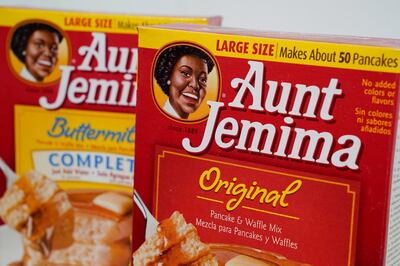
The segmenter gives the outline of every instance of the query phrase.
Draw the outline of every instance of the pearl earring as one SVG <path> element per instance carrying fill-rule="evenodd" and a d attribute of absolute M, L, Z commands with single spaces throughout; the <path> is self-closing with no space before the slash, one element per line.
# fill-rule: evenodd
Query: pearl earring
<path fill-rule="evenodd" d="M 26 53 L 25 51 L 24 51 L 22 51 L 22 55 L 24 55 L 25 57 Z"/>
<path fill-rule="evenodd" d="M 167 82 L 167 85 L 170 85 L 171 83 L 171 81 L 169 79 Z"/>

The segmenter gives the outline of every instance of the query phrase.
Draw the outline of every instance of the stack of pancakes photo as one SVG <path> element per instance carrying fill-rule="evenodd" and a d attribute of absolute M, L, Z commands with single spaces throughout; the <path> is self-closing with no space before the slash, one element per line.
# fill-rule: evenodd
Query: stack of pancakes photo
<path fill-rule="evenodd" d="M 0 216 L 7 225 L 21 233 L 26 238 L 33 241 L 37 241 L 45 237 L 49 230 L 63 220 L 70 220 L 72 216 L 72 207 L 68 199 L 67 193 L 59 188 L 55 182 L 38 172 L 32 171 L 22 176 L 8 189 L 0 200 Z M 64 227 L 68 225 L 63 224 Z"/>
<path fill-rule="evenodd" d="M 23 254 L 22 260 L 12 265 L 47 266 L 128 266 L 131 256 L 132 208 L 132 201 L 128 194 L 116 191 L 84 190 L 62 191 L 53 180 L 35 172 L 31 172 L 18 179 L 11 188 L 7 190 L 0 202 L 0 215 L 7 225 L 20 232 L 22 236 Z"/>
<path fill-rule="evenodd" d="M 218 264 L 215 258 L 210 252 L 209 246 L 201 242 L 196 229 L 192 224 L 187 224 L 182 214 L 178 212 L 174 212 L 171 217 L 162 221 L 159 225 L 156 232 L 145 241 L 141 246 L 133 255 L 133 264 L 136 266 L 163 265 L 194 265 L 198 266 L 202 265 L 207 266 L 217 266 Z"/>

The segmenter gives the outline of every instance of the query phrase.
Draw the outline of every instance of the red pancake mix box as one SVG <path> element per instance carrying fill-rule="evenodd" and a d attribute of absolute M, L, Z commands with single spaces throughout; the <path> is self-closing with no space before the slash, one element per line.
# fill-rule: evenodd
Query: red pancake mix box
<path fill-rule="evenodd" d="M 145 207 L 134 213 L 134 265 L 281 265 L 396 265 L 400 263 L 398 255 L 399 231 L 399 162 L 395 146 L 397 142 L 400 59 L 400 42 L 395 40 L 293 35 L 254 32 L 203 26 L 167 25 L 139 28 L 139 37 L 138 94 L 135 175 L 135 190 L 157 221 L 156 227 Z"/>
<path fill-rule="evenodd" d="M 0 63 L 1 73 L 0 108 L 1 134 L 0 156 L 18 174 L 20 178 L 0 174 L 0 216 L 4 223 L 0 228 L 0 239 L 9 239 L 10 245 L 0 250 L 0 265 L 8 265 L 14 262 L 23 265 L 128 265 L 131 257 L 132 219 L 132 193 L 135 156 L 135 119 L 137 96 L 137 26 L 142 25 L 179 22 L 207 24 L 211 23 L 220 24 L 220 18 L 168 17 L 103 14 L 4 8 L 0 10 Z"/>

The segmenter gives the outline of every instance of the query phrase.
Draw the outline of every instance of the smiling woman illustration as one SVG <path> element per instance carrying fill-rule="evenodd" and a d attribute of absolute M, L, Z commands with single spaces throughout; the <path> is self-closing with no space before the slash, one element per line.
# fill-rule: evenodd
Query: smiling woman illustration
<path fill-rule="evenodd" d="M 41 23 L 28 23 L 30 24 L 25 24 L 18 28 L 13 34 L 11 42 L 11 48 L 16 57 L 24 64 L 24 66 L 20 73 L 21 77 L 29 81 L 36 82 L 43 82 L 44 79 L 52 73 L 58 61 L 58 47 L 63 38 L 62 34 L 56 29 L 49 25 Z"/>
<path fill-rule="evenodd" d="M 210 56 L 202 50 L 192 46 L 186 45 L 178 45 L 167 48 L 160 54 L 156 63 L 154 74 L 156 80 L 159 85 L 168 98 L 164 105 L 163 110 L 174 117 L 182 119 L 187 119 L 189 115 L 197 110 L 202 102 L 207 92 L 207 87 L 208 75 L 214 67 L 214 63 Z"/>

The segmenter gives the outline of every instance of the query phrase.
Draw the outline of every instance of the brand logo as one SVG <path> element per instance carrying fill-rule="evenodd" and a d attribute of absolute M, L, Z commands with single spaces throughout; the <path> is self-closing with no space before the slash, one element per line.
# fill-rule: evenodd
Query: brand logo
<path fill-rule="evenodd" d="M 263 86 L 264 65 L 260 62 L 249 61 L 249 70 L 245 78 L 234 78 L 231 82 L 232 88 L 238 90 L 235 97 L 226 107 L 224 102 L 208 101 L 210 112 L 201 143 L 196 145 L 187 137 L 182 140 L 182 145 L 185 150 L 191 153 L 202 153 L 214 142 L 220 149 L 229 149 L 233 148 L 237 150 L 307 161 L 322 164 L 330 164 L 341 168 L 346 167 L 355 171 L 359 168 L 357 161 L 361 147 L 361 140 L 355 135 L 343 135 L 336 138 L 329 132 L 319 132 L 312 129 L 296 128 L 293 117 L 301 117 L 317 119 L 327 122 L 334 119 L 333 112 L 335 99 L 342 95 L 342 90 L 337 88 L 338 80 L 334 78 L 329 79 L 327 86 L 322 88 L 316 85 L 294 84 L 294 88 L 290 82 L 279 82 L 272 80 L 265 81 L 268 86 Z M 278 113 L 284 116 L 283 121 L 285 125 L 278 127 L 271 123 L 263 124 L 257 121 L 251 121 L 243 119 L 239 121 L 233 117 L 225 117 L 219 122 L 218 118 L 222 112 L 226 112 L 230 107 L 232 111 L 248 110 L 260 113 Z M 243 104 L 245 97 L 251 97 L 251 103 L 247 107 Z M 305 95 L 309 96 L 309 101 Z M 291 103 L 290 98 L 294 99 Z"/>
<path fill-rule="evenodd" d="M 89 46 L 83 45 L 78 50 L 79 55 L 83 57 L 82 62 L 77 66 L 69 65 L 59 66 L 62 73 L 57 95 L 54 101 L 50 101 L 45 95 L 39 99 L 39 103 L 43 108 L 51 110 L 60 108 L 66 100 L 74 104 L 80 104 L 84 103 L 91 104 L 107 105 L 128 106 L 136 107 L 136 81 L 132 81 L 137 71 L 137 48 L 119 47 L 107 46 L 107 41 L 105 33 L 92 33 L 93 40 Z M 84 72 L 109 73 L 119 73 L 123 74 L 123 81 L 116 80 L 98 79 L 95 75 L 91 78 L 77 77 L 72 78 L 72 74 L 76 71 Z"/>

